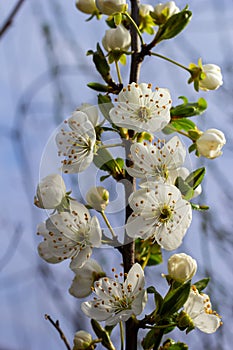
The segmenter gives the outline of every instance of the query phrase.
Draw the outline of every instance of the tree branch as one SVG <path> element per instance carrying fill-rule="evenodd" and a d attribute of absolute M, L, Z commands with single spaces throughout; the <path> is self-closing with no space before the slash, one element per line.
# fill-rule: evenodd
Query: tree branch
<path fill-rule="evenodd" d="M 54 327 L 57 330 L 67 349 L 67 350 L 71 350 L 71 348 L 63 332 L 60 327 L 58 319 L 55 323 L 53 320 L 48 314 L 45 314 L 45 319 L 49 321 Z"/>
<path fill-rule="evenodd" d="M 3 36 L 3 35 L 9 28 L 11 26 L 14 19 L 21 6 L 25 0 L 19 0 L 16 4 L 15 6 L 4 23 L 1 29 L 0 30 L 0 37 Z"/>

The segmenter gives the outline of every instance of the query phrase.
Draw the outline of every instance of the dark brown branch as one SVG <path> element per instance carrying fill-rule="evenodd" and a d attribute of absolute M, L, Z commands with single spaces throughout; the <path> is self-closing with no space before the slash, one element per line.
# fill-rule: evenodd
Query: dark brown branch
<path fill-rule="evenodd" d="M 71 348 L 63 332 L 60 327 L 58 319 L 55 323 L 53 320 L 48 314 L 45 314 L 45 319 L 49 321 L 54 327 L 57 330 L 67 349 L 67 350 L 71 350 Z"/>
<path fill-rule="evenodd" d="M 132 24 L 131 24 L 130 28 L 131 36 L 131 49 L 133 53 L 132 55 L 131 62 L 131 66 L 129 83 L 133 82 L 137 83 L 139 79 L 140 67 L 141 62 L 139 62 L 138 58 L 138 54 L 140 50 L 139 41 L 138 35 L 136 30 Z M 138 25 L 139 19 L 139 0 L 131 0 L 131 16 L 137 25 Z"/>
<path fill-rule="evenodd" d="M 19 0 L 16 4 L 15 6 L 4 23 L 1 29 L 0 30 L 0 37 L 3 36 L 3 35 L 9 28 L 12 24 L 13 21 L 17 13 L 25 0 Z"/>

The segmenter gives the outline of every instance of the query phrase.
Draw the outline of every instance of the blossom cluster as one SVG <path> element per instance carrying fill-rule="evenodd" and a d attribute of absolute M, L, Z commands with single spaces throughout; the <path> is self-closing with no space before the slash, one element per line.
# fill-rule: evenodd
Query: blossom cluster
<path fill-rule="evenodd" d="M 98 43 L 96 52 L 91 51 L 96 68 L 108 85 L 104 86 L 105 95 L 98 95 L 99 108 L 104 118 L 100 121 L 98 108 L 85 103 L 78 107 L 57 132 L 55 139 L 60 165 L 60 174 L 75 174 L 86 171 L 93 163 L 102 171 L 108 172 L 101 178 L 101 182 L 111 175 L 114 180 L 125 184 L 125 193 L 128 194 L 127 181 L 130 189 L 125 205 L 129 205 L 130 209 L 126 221 L 122 226 L 125 236 L 125 242 L 135 242 L 138 247 L 136 259 L 126 273 L 115 274 L 114 278 L 109 277 L 100 264 L 91 258 L 93 249 L 100 248 L 102 244 L 117 246 L 122 254 L 118 238 L 105 212 L 107 207 L 111 202 L 111 195 L 105 187 L 98 186 L 90 188 L 84 201 L 71 197 L 71 191 L 67 191 L 63 176 L 57 173 L 48 175 L 38 183 L 34 202 L 37 207 L 48 210 L 48 218 L 38 225 L 37 232 L 44 240 L 38 244 L 38 253 L 46 262 L 54 264 L 70 259 L 70 268 L 75 274 L 69 290 L 70 294 L 77 298 L 83 298 L 95 293 L 93 300 L 83 302 L 81 308 L 86 316 L 110 326 L 133 319 L 142 314 L 147 302 L 147 291 L 155 293 L 154 289 L 146 288 L 144 270 L 147 264 L 153 265 L 150 260 L 154 247 L 160 254 L 163 249 L 172 251 L 180 247 L 192 221 L 192 208 L 202 209 L 192 201 L 202 192 L 201 184 L 206 169 L 202 168 L 191 171 L 186 164 L 187 153 L 185 144 L 180 134 L 186 136 L 191 144 L 188 150 L 198 157 L 202 156 L 211 159 L 221 156 L 226 139 L 221 131 L 213 128 L 202 131 L 187 117 L 203 113 L 206 104 L 189 103 L 185 99 L 183 105 L 173 106 L 170 92 L 167 88 L 159 87 L 152 88 L 152 84 L 132 82 L 124 85 L 121 80 L 118 62 L 124 63 L 125 54 L 130 54 L 131 37 L 129 28 L 132 23 L 131 12 L 125 0 L 77 0 L 76 5 L 80 11 L 98 18 L 107 14 L 111 28 L 107 30 L 102 40 L 102 46 L 107 51 L 106 58 Z M 201 292 L 203 286 L 190 283 L 197 272 L 197 261 L 184 253 L 171 255 L 168 261 L 168 274 L 164 275 L 169 285 L 169 291 L 165 297 L 160 296 L 161 305 L 156 308 L 149 319 L 146 315 L 142 321 L 142 328 L 165 327 L 169 317 L 179 329 L 189 331 L 196 327 L 207 333 L 214 333 L 221 324 L 220 316 L 212 310 L 209 297 Z M 162 40 L 158 35 L 172 17 L 182 12 L 173 1 L 154 6 L 143 4 L 139 6 L 139 25 L 137 29 L 139 36 L 145 31 L 150 34 L 154 34 L 158 41 Z M 212 64 L 203 65 L 199 59 L 198 65 L 192 64 L 187 69 L 191 76 L 189 83 L 193 82 L 196 90 L 215 90 L 222 85 L 222 75 L 219 67 Z M 94 344 L 102 339 L 93 340 L 91 334 L 80 331 L 75 334 L 73 350 L 86 349 L 95 349 Z M 126 152 L 125 159 L 113 157 L 107 148 L 123 146 Z M 112 132 L 121 141 L 117 144 L 104 143 L 102 136 L 105 132 Z M 115 84 L 110 74 L 110 65 L 115 61 L 119 84 Z M 165 303 L 182 290 L 183 295 L 174 304 L 175 311 Z M 106 236 L 101 226 L 101 217 L 113 237 Z M 102 91 L 103 85 L 93 83 L 91 86 Z M 110 92 L 117 95 L 114 101 L 109 97 Z M 137 186 L 132 190 L 134 178 Z M 159 28 L 155 34 L 154 27 Z M 101 332 L 107 332 L 101 328 Z"/>

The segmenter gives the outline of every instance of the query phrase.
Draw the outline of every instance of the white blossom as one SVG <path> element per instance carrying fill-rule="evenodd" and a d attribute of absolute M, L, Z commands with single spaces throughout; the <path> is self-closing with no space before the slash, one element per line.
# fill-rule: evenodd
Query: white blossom
<path fill-rule="evenodd" d="M 117 50 L 122 51 L 127 51 L 129 48 L 131 44 L 131 36 L 129 32 L 123 25 L 120 25 L 115 28 L 113 28 L 106 30 L 105 34 L 102 40 L 103 48 L 104 46 L 105 50 L 109 52 Z"/>
<path fill-rule="evenodd" d="M 126 10 L 127 8 L 126 0 L 96 0 L 96 5 L 100 12 L 107 15 L 111 15 L 117 12 L 122 12 Z"/>
<path fill-rule="evenodd" d="M 195 274 L 197 270 L 197 263 L 195 259 L 194 259 L 190 256 L 184 253 L 178 253 L 180 254 L 175 254 L 171 256 L 168 260 L 168 271 L 169 277 L 179 282 L 183 283 L 191 279 Z"/>
<path fill-rule="evenodd" d="M 169 91 L 163 88 L 157 88 L 153 92 L 151 88 L 153 85 L 144 83 L 139 84 L 131 83 L 119 93 L 116 106 L 110 110 L 110 115 L 112 122 L 118 126 L 141 132 L 146 131 L 152 133 L 156 131 L 160 131 L 170 122 L 170 115 L 171 99 Z"/>
<path fill-rule="evenodd" d="M 89 213 L 85 206 L 75 201 L 70 201 L 70 212 L 63 212 L 52 215 L 43 223 L 38 226 L 38 234 L 44 236 L 44 242 L 40 243 L 38 249 L 39 255 L 45 260 L 50 263 L 58 263 L 68 258 L 72 259 L 70 266 L 71 268 L 78 267 L 82 267 L 91 256 L 93 247 L 99 247 L 101 243 L 101 229 L 98 220 L 95 216 L 91 218 Z"/>
<path fill-rule="evenodd" d="M 57 208 L 65 197 L 66 195 L 66 186 L 64 182 L 62 177 L 58 174 L 52 174 L 47 176 L 41 180 L 37 187 L 37 193 L 35 199 L 35 203 L 38 207 L 46 209 L 53 209 Z"/>
<path fill-rule="evenodd" d="M 175 170 L 181 166 L 184 163 L 186 155 L 186 150 L 179 138 L 175 136 L 167 142 L 161 142 L 160 140 L 156 143 L 152 144 L 148 144 L 136 143 L 131 146 L 131 158 L 133 163 L 132 167 L 128 167 L 127 170 L 131 176 L 144 179 L 148 179 L 161 180 L 165 182 L 169 179 L 169 174 L 171 170 Z"/>
<path fill-rule="evenodd" d="M 97 7 L 96 6 L 95 0 L 76 0 L 76 7 L 82 12 L 88 14 L 93 14 L 93 13 L 98 11 Z"/>
<path fill-rule="evenodd" d="M 92 289 L 91 289 L 93 286 L 95 281 L 104 276 L 105 276 L 105 274 L 100 265 L 95 260 L 91 259 L 89 259 L 81 268 L 73 267 L 72 269 L 75 274 L 71 287 L 69 289 L 70 294 L 74 296 L 74 297 L 81 298 L 85 297 L 92 293 Z"/>
<path fill-rule="evenodd" d="M 85 331 L 81 330 L 77 332 L 76 331 L 74 338 L 73 343 L 74 341 L 74 346 L 72 350 L 84 350 L 88 348 L 91 344 L 93 340 L 91 334 Z"/>
<path fill-rule="evenodd" d="M 206 75 L 204 79 L 200 80 L 199 81 L 199 87 L 200 89 L 205 91 L 214 90 L 218 89 L 223 83 L 223 80 L 220 67 L 214 64 L 207 64 L 202 66 L 202 69 L 205 74 Z"/>
<path fill-rule="evenodd" d="M 71 115 L 74 117 L 77 111 L 81 111 L 81 112 L 85 113 L 88 118 L 88 119 L 92 124 L 94 128 L 99 124 L 99 115 L 97 107 L 87 103 L 82 103 L 81 105 L 77 107 L 75 112 Z"/>
<path fill-rule="evenodd" d="M 208 333 L 214 333 L 218 329 L 221 324 L 221 319 L 219 315 L 211 309 L 211 304 L 209 296 L 205 294 L 199 293 L 195 286 L 192 286 L 189 296 L 184 306 L 184 312 L 188 314 L 192 321 L 194 326 L 203 332 Z"/>
<path fill-rule="evenodd" d="M 179 12 L 180 12 L 180 10 L 176 5 L 174 1 L 169 1 L 169 2 L 157 4 L 154 8 L 154 15 L 159 24 L 162 23 L 166 22 L 166 20 L 175 14 Z"/>
<path fill-rule="evenodd" d="M 96 210 L 101 212 L 101 211 L 105 210 L 105 209 L 109 202 L 109 193 L 104 187 L 100 186 L 96 187 L 93 187 L 87 192 L 86 197 L 87 204 L 89 205 Z"/>
<path fill-rule="evenodd" d="M 222 151 L 221 150 L 224 145 L 225 145 L 226 141 L 225 137 L 222 131 L 221 131 L 217 129 L 209 129 L 204 132 L 201 135 L 197 140 L 196 143 L 197 149 L 200 155 L 210 159 L 213 159 L 222 155 Z"/>
<path fill-rule="evenodd" d="M 117 280 L 105 277 L 94 283 L 94 291 L 97 297 L 93 301 L 89 301 L 82 303 L 81 308 L 82 310 L 88 317 L 93 318 L 98 321 L 106 321 L 106 325 L 114 325 L 121 321 L 126 321 L 133 315 L 138 316 L 143 310 L 147 300 L 147 295 L 146 290 L 143 289 L 145 284 L 144 277 L 144 273 L 140 265 L 136 262 L 130 270 L 125 281 L 121 283 Z"/>
<path fill-rule="evenodd" d="M 58 154 L 63 156 L 66 158 L 62 162 L 62 171 L 65 173 L 77 173 L 85 170 L 92 162 L 95 150 L 96 134 L 93 125 L 89 120 L 87 115 L 83 112 L 77 111 L 68 119 L 67 123 L 71 131 L 65 131 L 63 128 L 56 136 L 56 140 L 57 146 L 59 150 Z"/>
<path fill-rule="evenodd" d="M 192 217 L 192 212 L 190 203 L 182 198 L 180 191 L 175 186 L 162 183 L 154 183 L 154 188 L 152 188 L 152 184 L 148 189 L 144 188 L 132 193 L 129 199 L 129 204 L 133 211 L 126 224 L 126 229 L 128 236 L 134 239 L 139 238 L 146 239 L 150 238 L 155 240 L 163 248 L 167 250 L 173 250 L 177 248 L 181 245 L 183 237 L 191 223 Z"/>

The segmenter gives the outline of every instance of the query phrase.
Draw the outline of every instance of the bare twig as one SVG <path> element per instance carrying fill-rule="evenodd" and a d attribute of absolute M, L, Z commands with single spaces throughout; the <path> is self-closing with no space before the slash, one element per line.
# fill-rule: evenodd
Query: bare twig
<path fill-rule="evenodd" d="M 1 29 L 0 30 L 0 37 L 3 36 L 3 35 L 11 25 L 13 21 L 13 20 L 15 17 L 21 6 L 25 0 L 19 0 L 16 4 L 15 6 L 4 23 Z"/>
<path fill-rule="evenodd" d="M 45 314 L 45 319 L 49 321 L 54 327 L 57 330 L 67 349 L 67 350 L 71 350 L 71 348 L 63 332 L 60 327 L 58 319 L 55 323 L 53 320 L 48 314 Z"/>

